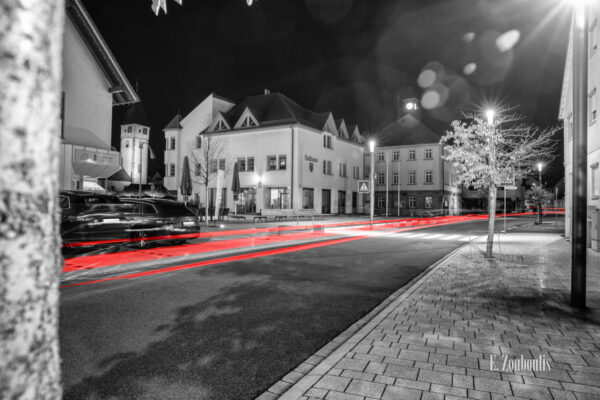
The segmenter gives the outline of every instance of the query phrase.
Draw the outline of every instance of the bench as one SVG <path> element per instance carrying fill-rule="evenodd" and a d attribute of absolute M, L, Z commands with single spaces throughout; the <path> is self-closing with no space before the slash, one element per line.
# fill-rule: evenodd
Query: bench
<path fill-rule="evenodd" d="M 267 216 L 259 215 L 255 216 L 254 217 L 253 222 L 256 222 L 258 220 L 260 224 L 261 221 L 268 222 L 267 220 Z"/>
<path fill-rule="evenodd" d="M 238 221 L 242 221 L 243 219 L 244 223 L 246 221 L 246 217 L 243 215 L 228 215 L 228 218 L 232 218 Z"/>
<path fill-rule="evenodd" d="M 286 221 L 290 219 L 297 221 L 301 219 L 313 219 L 319 216 L 313 209 L 262 209 L 260 215 L 265 217 L 272 217 L 276 221 Z"/>

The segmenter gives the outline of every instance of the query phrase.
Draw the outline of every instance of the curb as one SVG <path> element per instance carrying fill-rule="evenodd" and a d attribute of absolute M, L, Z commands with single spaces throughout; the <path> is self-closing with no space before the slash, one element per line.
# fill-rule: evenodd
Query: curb
<path fill-rule="evenodd" d="M 366 337 L 372 330 L 430 277 L 438 268 L 452 259 L 463 249 L 470 245 L 481 236 L 477 236 L 472 241 L 460 246 L 431 265 L 408 282 L 383 301 L 372 310 L 324 346 L 260 395 L 255 400 L 270 400 L 274 399 L 285 400 L 297 400 L 307 391 L 358 343 Z"/>

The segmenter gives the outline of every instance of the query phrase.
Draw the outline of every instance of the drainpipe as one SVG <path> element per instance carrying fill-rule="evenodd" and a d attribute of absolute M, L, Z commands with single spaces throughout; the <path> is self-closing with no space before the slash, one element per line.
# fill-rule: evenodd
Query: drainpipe
<path fill-rule="evenodd" d="M 294 208 L 293 204 L 294 200 L 294 135 L 294 128 L 295 127 L 291 126 L 291 144 L 290 175 L 290 209 Z"/>

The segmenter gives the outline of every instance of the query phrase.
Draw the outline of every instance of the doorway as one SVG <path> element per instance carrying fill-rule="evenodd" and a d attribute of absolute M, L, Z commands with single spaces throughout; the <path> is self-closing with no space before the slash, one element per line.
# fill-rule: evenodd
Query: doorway
<path fill-rule="evenodd" d="M 338 214 L 345 214 L 346 212 L 346 192 L 344 191 L 339 191 L 338 194 Z"/>
<path fill-rule="evenodd" d="M 322 214 L 330 214 L 331 212 L 331 190 L 327 189 L 323 189 L 322 192 Z"/>

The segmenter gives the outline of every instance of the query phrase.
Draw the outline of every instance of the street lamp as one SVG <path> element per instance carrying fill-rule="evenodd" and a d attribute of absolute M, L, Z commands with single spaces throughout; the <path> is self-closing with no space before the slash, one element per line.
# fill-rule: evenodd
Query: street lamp
<path fill-rule="evenodd" d="M 543 163 L 539 162 L 538 161 L 537 168 L 538 166 L 539 176 L 539 182 L 540 188 L 543 187 L 542 180 L 542 173 Z"/>
<path fill-rule="evenodd" d="M 370 167 L 370 217 L 371 229 L 372 225 L 374 216 L 374 196 L 375 186 L 374 177 L 375 159 L 374 161 L 375 155 L 374 153 L 375 149 L 375 144 L 376 146 L 375 140 L 371 139 L 369 142 L 369 149 L 371 154 L 370 161 L 371 166 Z"/>
<path fill-rule="evenodd" d="M 493 126 L 494 124 L 495 111 L 493 109 L 489 109 L 487 110 L 486 111 L 486 115 L 487 121 L 490 126 Z"/>
<path fill-rule="evenodd" d="M 574 11 L 574 18 L 572 30 L 573 48 L 572 56 L 573 68 L 573 111 L 572 180 L 571 249 L 571 303 L 573 307 L 584 308 L 586 304 L 586 273 L 587 251 L 587 119 L 588 49 L 587 9 L 589 0 L 571 0 Z"/>

